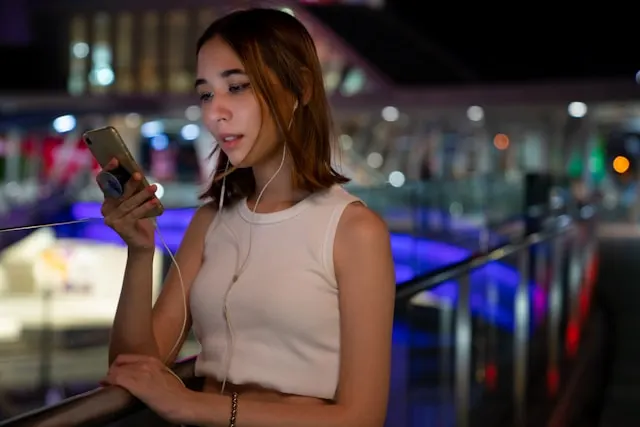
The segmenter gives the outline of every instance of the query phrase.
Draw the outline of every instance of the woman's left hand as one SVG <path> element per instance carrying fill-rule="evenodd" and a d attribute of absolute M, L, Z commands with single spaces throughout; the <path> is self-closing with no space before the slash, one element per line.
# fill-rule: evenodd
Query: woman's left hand
<path fill-rule="evenodd" d="M 106 377 L 101 383 L 105 385 L 112 385 L 122 387 L 144 403 L 157 414 L 166 420 L 173 423 L 181 423 L 182 413 L 188 405 L 189 396 L 191 392 L 178 380 L 160 360 L 149 356 L 141 355 L 120 355 L 112 364 Z"/>

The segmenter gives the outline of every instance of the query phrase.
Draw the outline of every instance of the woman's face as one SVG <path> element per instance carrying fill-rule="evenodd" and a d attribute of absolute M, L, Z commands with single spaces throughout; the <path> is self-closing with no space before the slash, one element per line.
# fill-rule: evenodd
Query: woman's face
<path fill-rule="evenodd" d="M 230 46 L 218 36 L 203 45 L 198 54 L 196 88 L 200 97 L 203 121 L 233 165 L 237 167 L 251 167 L 273 154 L 278 142 L 275 123 L 265 106 L 261 109 L 261 102 L 254 92 L 240 59 Z"/>

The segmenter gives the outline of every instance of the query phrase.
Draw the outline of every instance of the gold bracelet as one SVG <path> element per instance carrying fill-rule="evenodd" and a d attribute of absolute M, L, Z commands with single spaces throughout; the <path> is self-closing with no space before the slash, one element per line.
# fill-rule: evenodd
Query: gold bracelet
<path fill-rule="evenodd" d="M 238 405 L 238 394 L 237 392 L 233 392 L 231 396 L 231 411 L 229 421 L 229 427 L 236 427 L 236 421 Z"/>

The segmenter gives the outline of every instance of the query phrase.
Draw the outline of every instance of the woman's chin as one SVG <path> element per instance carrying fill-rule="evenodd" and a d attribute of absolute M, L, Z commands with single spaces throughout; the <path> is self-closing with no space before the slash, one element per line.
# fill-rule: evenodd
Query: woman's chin
<path fill-rule="evenodd" d="M 228 160 L 229 158 L 230 163 L 234 168 L 239 169 L 244 168 L 251 167 L 243 156 L 240 156 L 228 155 Z"/>

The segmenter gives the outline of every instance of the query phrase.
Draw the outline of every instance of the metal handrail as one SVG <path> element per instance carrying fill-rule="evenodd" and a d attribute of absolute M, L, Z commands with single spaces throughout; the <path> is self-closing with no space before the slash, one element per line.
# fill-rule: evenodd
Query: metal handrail
<path fill-rule="evenodd" d="M 104 426 L 110 423 L 146 409 L 144 405 L 123 388 L 110 386 L 95 389 L 64 400 L 54 405 L 40 408 L 12 418 L 0 423 L 0 427 L 36 427 L 81 426 L 85 427 L 98 426 Z M 176 362 L 173 368 L 174 372 L 181 378 L 187 387 L 194 389 L 198 388 L 197 379 L 194 374 L 195 356 Z"/>
<path fill-rule="evenodd" d="M 456 263 L 450 264 L 436 270 L 414 278 L 397 286 L 396 291 L 396 301 L 405 301 L 419 293 L 434 288 L 442 283 L 459 277 L 491 262 L 498 261 L 529 247 L 555 238 L 570 231 L 572 227 L 568 224 L 551 230 L 547 230 L 525 236 L 521 241 L 508 243 L 499 245 L 485 253 L 475 253 L 468 257 Z"/>

